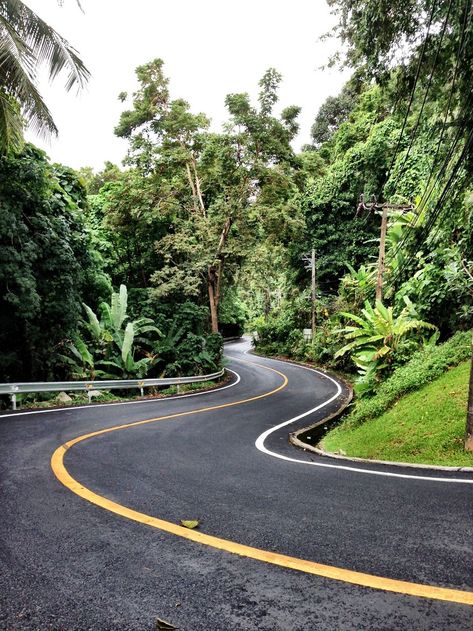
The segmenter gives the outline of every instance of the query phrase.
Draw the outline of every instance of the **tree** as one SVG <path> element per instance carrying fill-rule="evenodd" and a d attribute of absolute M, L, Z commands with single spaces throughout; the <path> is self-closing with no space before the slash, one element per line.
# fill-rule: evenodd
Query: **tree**
<path fill-rule="evenodd" d="M 86 203 L 84 190 L 73 171 L 60 165 L 50 165 L 43 152 L 31 145 L 26 145 L 21 153 L 0 157 L 0 381 L 19 381 L 42 380 L 64 376 L 59 358 L 63 344 L 76 332 L 81 310 L 81 302 L 87 290 L 88 301 L 100 296 L 101 281 L 92 262 L 89 238 L 83 220 L 83 209 Z"/>
<path fill-rule="evenodd" d="M 335 131 L 339 128 L 342 123 L 346 121 L 356 104 L 356 100 L 358 95 L 354 88 L 352 83 L 348 82 L 337 97 L 329 96 L 320 108 L 311 129 L 311 134 L 315 147 L 319 148 L 322 143 L 329 141 Z"/>
<path fill-rule="evenodd" d="M 471 0 L 460 0 L 456 2 L 433 2 L 429 0 L 329 0 L 329 4 L 339 20 L 332 33 L 342 40 L 346 52 L 343 60 L 344 64 L 364 73 L 368 79 L 373 78 L 382 83 L 390 78 L 394 64 L 398 66 L 396 86 L 397 100 L 402 111 L 408 106 L 410 94 L 418 87 L 435 95 L 442 107 L 462 130 L 466 137 L 471 129 L 471 69 L 473 65 L 473 36 L 471 6 Z M 471 172 L 473 168 L 473 150 L 470 146 L 465 158 Z M 418 90 L 419 100 L 423 99 Z"/>
<path fill-rule="evenodd" d="M 269 230 L 287 236 L 297 221 L 293 200 L 295 189 L 293 173 L 297 165 L 290 143 L 297 130 L 296 119 L 300 108 L 286 108 L 277 120 L 271 113 L 277 98 L 277 87 L 282 77 L 274 70 L 269 70 L 260 82 L 259 109 L 251 105 L 247 94 L 228 95 L 226 102 L 231 118 L 223 134 L 209 132 L 209 122 L 205 115 L 191 113 L 188 104 L 181 99 L 171 100 L 161 59 L 137 68 L 139 88 L 133 95 L 133 108 L 122 113 L 116 133 L 130 141 L 128 161 L 140 172 L 145 185 L 155 190 L 155 206 L 161 216 L 169 219 L 170 231 L 156 243 L 157 251 L 163 256 L 164 264 L 153 276 L 157 295 L 180 295 L 201 297 L 205 290 L 210 308 L 212 331 L 218 332 L 218 311 L 225 279 L 230 279 L 255 240 Z"/>
<path fill-rule="evenodd" d="M 82 87 L 89 77 L 89 72 L 69 43 L 20 0 L 0 0 L 0 152 L 4 153 L 10 149 L 18 150 L 22 143 L 23 116 L 33 130 L 41 134 L 57 134 L 57 129 L 52 117 L 37 88 L 37 72 L 40 65 L 44 64 L 47 68 L 50 80 L 54 80 L 65 68 L 68 72 L 66 87 L 68 91 L 75 85 Z"/>

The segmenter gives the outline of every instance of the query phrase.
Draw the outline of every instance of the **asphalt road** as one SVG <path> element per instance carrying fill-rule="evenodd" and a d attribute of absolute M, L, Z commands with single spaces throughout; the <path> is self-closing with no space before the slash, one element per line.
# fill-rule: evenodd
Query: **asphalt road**
<path fill-rule="evenodd" d="M 344 394 L 333 380 L 303 368 L 243 354 L 245 343 L 228 344 L 229 367 L 239 375 L 233 386 L 196 396 L 123 405 L 110 405 L 0 417 L 0 628 L 11 630 L 155 630 L 158 616 L 184 631 L 262 630 L 266 631 L 325 630 L 473 630 L 473 606 L 385 591 L 281 567 L 212 547 L 205 539 L 198 543 L 107 510 L 77 495 L 85 489 L 99 498 L 176 525 L 182 519 L 201 519 L 199 532 L 227 542 L 274 553 L 380 577 L 468 592 L 473 592 L 473 474 L 449 474 L 341 463 L 298 450 L 288 443 L 288 432 L 308 425 L 339 406 Z M 79 436 L 105 428 L 170 415 L 174 417 L 97 435 L 59 452 L 76 491 L 61 484 L 51 469 L 51 456 L 59 446 Z M 259 439 L 264 432 L 303 413 L 302 418 Z"/>

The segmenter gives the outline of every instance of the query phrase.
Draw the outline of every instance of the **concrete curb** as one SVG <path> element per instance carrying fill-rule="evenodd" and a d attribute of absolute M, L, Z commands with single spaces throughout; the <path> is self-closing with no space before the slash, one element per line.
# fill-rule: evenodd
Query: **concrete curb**
<path fill-rule="evenodd" d="M 331 452 L 328 452 L 318 447 L 313 446 L 299 439 L 299 435 L 318 427 L 341 415 L 353 398 L 353 390 L 348 382 L 332 373 L 323 369 L 317 368 L 320 371 L 328 374 L 345 384 L 349 390 L 349 394 L 338 410 L 319 421 L 313 424 L 289 434 L 289 441 L 296 447 L 306 451 L 310 451 L 322 457 L 351 462 L 357 462 L 369 464 L 375 464 L 413 469 L 420 469 L 438 471 L 463 472 L 473 472 L 473 467 L 460 467 L 436 465 L 410 463 L 394 461 L 387 461 L 345 456 Z M 277 360 L 296 365 L 312 367 L 311 365 L 291 360 L 282 359 L 278 357 Z M 251 351 L 251 354 L 258 356 L 255 352 Z M 267 356 L 259 355 L 263 358 Z"/>

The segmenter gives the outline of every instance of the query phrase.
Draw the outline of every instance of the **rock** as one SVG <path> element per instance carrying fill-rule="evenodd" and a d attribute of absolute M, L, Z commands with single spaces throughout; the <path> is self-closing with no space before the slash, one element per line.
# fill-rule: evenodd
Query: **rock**
<path fill-rule="evenodd" d="M 60 403 L 69 403 L 73 400 L 72 399 L 66 392 L 61 392 L 57 395 L 56 400 Z"/>
<path fill-rule="evenodd" d="M 94 390 L 90 390 L 92 391 L 88 391 L 88 394 L 92 400 L 92 398 L 102 397 L 104 394 L 104 392 L 102 391 Z"/>

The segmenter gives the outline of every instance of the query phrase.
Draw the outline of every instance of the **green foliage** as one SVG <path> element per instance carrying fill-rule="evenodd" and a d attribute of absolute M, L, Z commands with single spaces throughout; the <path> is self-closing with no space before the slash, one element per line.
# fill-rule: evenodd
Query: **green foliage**
<path fill-rule="evenodd" d="M 189 301 L 180 303 L 156 301 L 148 298 L 143 301 L 138 301 L 134 298 L 136 305 L 133 312 L 139 311 L 144 314 L 152 315 L 158 327 L 163 333 L 162 337 L 153 344 L 151 352 L 157 358 L 151 370 L 152 374 L 158 376 L 181 376 L 210 373 L 218 370 L 222 363 L 223 341 L 220 334 L 208 334 L 208 309 Z"/>
<path fill-rule="evenodd" d="M 163 370 L 160 374 L 167 376 L 205 374 L 217 371 L 219 367 L 221 360 L 223 348 L 223 342 L 220 334 L 212 334 L 207 336 L 197 335 L 192 333 L 188 333 L 177 337 L 177 344 L 171 346 L 168 342 L 169 338 L 165 339 L 163 343 L 158 343 L 155 348 L 159 354 L 161 359 L 160 365 Z"/>
<path fill-rule="evenodd" d="M 382 378 L 382 373 L 392 369 L 393 363 L 405 344 L 408 337 L 412 339 L 412 335 L 423 329 L 437 330 L 434 325 L 418 319 L 414 306 L 405 295 L 405 307 L 395 317 L 393 307 L 386 307 L 378 299 L 373 308 L 367 300 L 361 312 L 363 317 L 342 311 L 341 315 L 356 324 L 345 326 L 342 330 L 348 343 L 335 353 L 335 358 L 349 353 L 361 376 L 357 381 L 357 392 L 361 395 L 373 390 Z M 419 345 L 422 341 L 418 338 L 413 340 Z"/>
<path fill-rule="evenodd" d="M 82 87 L 89 77 L 89 73 L 75 51 L 64 38 L 46 23 L 21 0 L 0 2 L 0 153 L 6 154 L 9 150 L 20 151 L 22 147 L 22 130 L 24 118 L 34 130 L 44 135 L 50 133 L 57 134 L 57 129 L 50 113 L 37 88 L 37 73 L 40 65 L 45 65 L 50 80 L 54 80 L 63 70 L 69 71 L 65 90 L 69 90 L 75 85 Z"/>
<path fill-rule="evenodd" d="M 144 208 L 139 221 L 146 218 L 152 223 L 158 217 L 166 222 L 165 230 L 154 238 L 153 251 L 158 260 L 151 276 L 155 298 L 177 301 L 182 295 L 200 301 L 206 296 L 209 302 L 212 330 L 217 331 L 220 298 L 232 285 L 240 264 L 258 241 L 269 235 L 281 240 L 292 238 L 301 226 L 296 170 L 297 162 L 289 143 L 297 132 L 298 107 L 283 109 L 280 119 L 272 114 L 281 77 L 274 69 L 268 70 L 260 81 L 259 108 L 252 105 L 247 94 L 232 94 L 225 98 L 230 117 L 223 133 L 209 133 L 209 121 L 203 113 L 191 113 L 189 104 L 181 99 L 171 100 L 162 60 L 157 59 L 137 69 L 139 87 L 132 97 L 132 108 L 123 112 L 116 130 L 117 135 L 128 139 L 130 144 L 128 163 L 133 166 L 137 196 L 136 203 L 132 205 L 130 196 L 117 195 L 108 209 L 114 212 L 123 204 L 127 208 Z M 151 241 L 146 235 L 138 243 Z"/>
<path fill-rule="evenodd" d="M 374 264 L 366 265 L 362 265 L 356 270 L 350 264 L 346 264 L 350 272 L 341 278 L 340 289 L 340 294 L 353 308 L 358 309 L 367 299 L 370 300 L 374 296 L 377 271 Z"/>
<path fill-rule="evenodd" d="M 163 260 L 156 250 L 155 243 L 168 232 L 172 218 L 157 191 L 161 185 L 159 179 L 152 176 L 143 177 L 136 169 L 129 169 L 123 172 L 113 170 L 111 165 L 109 169 L 109 178 L 97 193 L 89 196 L 89 207 L 86 217 L 94 246 L 99 255 L 104 268 L 111 277 L 114 284 L 126 283 L 129 287 L 149 287 L 150 278 L 157 268 L 162 266 Z"/>
<path fill-rule="evenodd" d="M 445 336 L 451 335 L 455 330 L 470 328 L 473 324 L 473 283 L 468 269 L 473 269 L 473 262 L 463 259 L 459 249 L 456 245 L 449 247 L 439 247 L 424 257 L 420 252 L 417 261 L 418 270 L 406 281 L 402 284 L 396 294 L 395 299 L 396 304 L 400 303 L 404 296 L 410 296 L 417 305 L 420 316 L 436 324 Z"/>
<path fill-rule="evenodd" d="M 382 191 L 393 148 L 393 136 L 396 132 L 398 123 L 387 115 L 386 95 L 378 88 L 372 87 L 362 93 L 350 116 L 320 149 L 319 154 L 326 161 L 326 169 L 317 177 L 308 179 L 301 201 L 305 213 L 306 231 L 294 252 L 293 265 L 300 267 L 300 255 L 315 247 L 317 259 L 317 280 L 325 293 L 336 293 L 340 278 L 345 274 L 347 263 L 356 268 L 376 256 L 376 241 L 379 229 L 379 218 L 357 211 L 360 194 L 364 193 L 367 199 L 374 193 Z"/>
<path fill-rule="evenodd" d="M 464 418 L 467 401 L 468 381 L 470 362 L 466 361 L 448 371 L 432 382 L 402 397 L 394 407 L 381 415 L 357 427 L 343 425 L 337 427 L 326 435 L 323 441 L 324 448 L 351 456 L 384 460 L 460 467 L 464 466 L 473 467 L 473 455 L 463 450 L 465 426 Z"/>
<path fill-rule="evenodd" d="M 27 144 L 21 154 L 0 157 L 0 381 L 29 381 L 64 377 L 68 370 L 59 361 L 63 344 L 75 334 L 80 316 L 82 298 L 86 291 L 96 296 L 101 294 L 96 283 L 97 273 L 92 258 L 89 239 L 83 219 L 83 209 L 86 203 L 85 193 L 73 171 L 59 165 L 51 165 L 43 152 Z"/>
<path fill-rule="evenodd" d="M 357 95 L 356 87 L 352 82 L 348 82 L 337 97 L 329 96 L 320 108 L 311 129 L 311 134 L 314 145 L 318 148 L 324 143 L 330 140 L 335 132 L 343 122 L 347 121 L 350 114 L 356 105 Z"/>
<path fill-rule="evenodd" d="M 390 377 L 379 386 L 375 396 L 358 400 L 355 407 L 347 417 L 345 422 L 350 426 L 356 426 L 371 418 L 375 418 L 390 408 L 400 397 L 409 392 L 417 389 L 439 377 L 443 372 L 465 360 L 471 355 L 472 331 L 458 332 L 446 342 L 440 345 L 419 350 L 406 364 L 397 368 Z"/>
<path fill-rule="evenodd" d="M 223 337 L 238 337 L 243 335 L 248 317 L 248 313 L 244 303 L 237 294 L 234 288 L 231 288 L 225 292 L 219 306 L 219 324 L 220 332 Z"/>
<path fill-rule="evenodd" d="M 110 304 L 104 302 L 100 305 L 101 315 L 100 319 L 88 305 L 83 304 L 87 317 L 87 321 L 83 323 L 87 334 L 87 343 L 77 335 L 74 340 L 69 346 L 70 351 L 77 361 L 73 362 L 76 377 L 93 379 L 97 376 L 104 378 L 141 378 L 145 376 L 153 364 L 157 362 L 156 356 L 145 350 L 151 346 L 151 341 L 142 335 L 151 333 L 160 336 L 160 332 L 150 318 L 140 318 L 131 322 L 127 313 L 128 295 L 126 286 L 121 285 L 118 292 L 112 292 Z M 137 353 L 146 355 L 138 360 L 134 358 Z M 97 366 L 106 367 L 108 371 L 96 370 Z"/>

